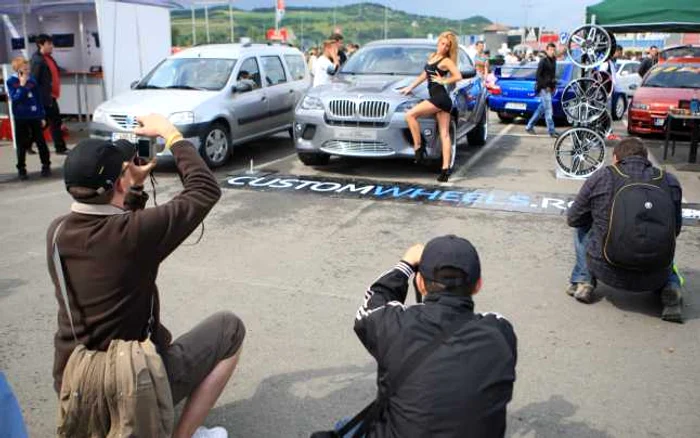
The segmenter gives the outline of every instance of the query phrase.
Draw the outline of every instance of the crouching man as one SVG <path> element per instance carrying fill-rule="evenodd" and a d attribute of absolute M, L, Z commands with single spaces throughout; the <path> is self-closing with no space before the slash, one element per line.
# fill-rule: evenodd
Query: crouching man
<path fill-rule="evenodd" d="M 614 149 L 613 164 L 596 172 L 585 182 L 568 212 L 568 224 L 576 229 L 574 235 L 576 254 L 576 260 L 567 293 L 583 303 L 592 303 L 596 280 L 616 288 L 632 291 L 659 291 L 663 307 L 662 319 L 682 323 L 682 303 L 681 280 L 674 267 L 675 242 L 682 225 L 682 212 L 681 208 L 682 192 L 680 184 L 674 176 L 654 167 L 648 159 L 648 152 L 641 139 L 632 137 L 622 140 Z"/>
<path fill-rule="evenodd" d="M 67 190 L 74 199 L 70 213 L 53 221 L 48 230 L 47 243 L 49 270 L 59 303 L 53 372 L 56 392 L 60 390 L 67 361 L 78 343 L 92 350 L 106 351 L 112 340 L 144 340 L 149 334 L 165 367 L 174 405 L 187 398 L 173 436 L 177 438 L 204 437 L 226 438 L 227 432 L 222 428 L 205 429 L 201 426 L 235 369 L 245 334 L 244 324 L 231 312 L 217 312 L 174 341 L 170 333 L 161 323 L 161 308 L 156 280 L 160 264 L 196 229 L 219 199 L 221 192 L 216 180 L 192 144 L 186 141 L 168 120 L 157 114 L 138 119 L 142 126 L 135 131 L 139 135 L 164 138 L 174 158 L 185 189 L 170 201 L 153 208 L 144 208 L 146 197 L 143 185 L 156 163 L 140 164 L 134 144 L 122 141 L 84 140 L 70 152 L 64 165 L 64 177 Z M 54 235 L 63 270 L 70 309 L 66 309 L 62 296 L 62 284 L 52 258 Z"/>
<path fill-rule="evenodd" d="M 476 250 L 468 240 L 452 235 L 432 239 L 426 246 L 417 245 L 409 249 L 399 263 L 376 281 L 368 290 L 355 319 L 355 331 L 361 341 L 378 363 L 378 397 L 373 411 L 356 430 L 368 437 L 389 437 L 402 438 L 436 436 L 445 437 L 503 437 L 506 429 L 506 406 L 512 398 L 517 353 L 516 338 L 511 324 L 498 314 L 475 314 L 473 297 L 482 287 L 480 260 Z M 422 305 L 404 306 L 410 279 L 415 275 L 414 285 L 423 297 Z"/>

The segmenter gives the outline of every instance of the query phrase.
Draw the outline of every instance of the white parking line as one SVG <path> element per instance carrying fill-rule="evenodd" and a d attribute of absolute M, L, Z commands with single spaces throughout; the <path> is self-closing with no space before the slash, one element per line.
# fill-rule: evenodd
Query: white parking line
<path fill-rule="evenodd" d="M 503 129 L 475 154 L 462 166 L 454 173 L 455 177 L 452 181 L 459 180 L 464 177 L 469 169 L 478 161 L 500 141 L 515 125 L 510 124 L 503 128 Z"/>

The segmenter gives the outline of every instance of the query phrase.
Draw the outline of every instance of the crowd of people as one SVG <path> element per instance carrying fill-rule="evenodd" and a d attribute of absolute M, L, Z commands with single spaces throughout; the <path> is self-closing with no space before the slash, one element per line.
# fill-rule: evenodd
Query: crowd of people
<path fill-rule="evenodd" d="M 12 62 L 13 73 L 6 81 L 8 95 L 11 101 L 14 121 L 14 136 L 16 145 L 17 167 L 19 178 L 23 180 L 29 179 L 26 167 L 26 154 L 36 154 L 31 145 L 36 144 L 41 162 L 41 177 L 51 176 L 50 154 L 44 136 L 44 128 L 49 127 L 56 154 L 66 154 L 68 150 L 63 135 L 61 114 L 58 102 L 61 92 L 60 68 L 52 56 L 53 48 L 52 37 L 43 33 L 36 38 L 37 49 L 29 61 L 23 57 L 16 57 Z"/>
<path fill-rule="evenodd" d="M 310 49 L 305 53 L 309 71 L 312 77 L 312 86 L 317 86 L 329 83 L 331 79 L 347 61 L 360 47 L 358 44 L 351 43 L 345 44 L 343 35 L 339 33 L 334 33 L 318 47 L 314 47 Z"/>

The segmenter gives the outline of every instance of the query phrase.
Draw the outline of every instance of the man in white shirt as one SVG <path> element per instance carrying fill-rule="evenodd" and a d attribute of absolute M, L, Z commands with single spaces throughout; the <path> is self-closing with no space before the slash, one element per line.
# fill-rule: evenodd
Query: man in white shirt
<path fill-rule="evenodd" d="M 323 48 L 323 55 L 318 58 L 314 63 L 313 70 L 313 87 L 327 84 L 331 82 L 331 77 L 336 74 L 340 66 L 337 50 L 337 46 L 334 41 L 324 41 Z"/>

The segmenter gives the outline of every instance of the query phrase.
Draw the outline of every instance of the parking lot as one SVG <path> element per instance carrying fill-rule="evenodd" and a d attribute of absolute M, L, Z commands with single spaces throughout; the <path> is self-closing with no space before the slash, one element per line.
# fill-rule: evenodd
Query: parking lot
<path fill-rule="evenodd" d="M 479 148 L 461 146 L 451 182 L 438 186 L 435 174 L 408 161 L 368 161 L 334 158 L 328 166 L 315 168 L 300 164 L 287 134 L 253 142 L 238 150 L 233 160 L 216 172 L 225 189 L 221 200 L 206 220 L 201 243 L 194 244 L 199 230 L 161 266 L 159 281 L 163 323 L 178 336 L 209 314 L 222 309 L 235 311 L 248 328 L 241 364 L 206 424 L 226 426 L 231 437 L 303 437 L 361 409 L 375 394 L 375 363 L 352 332 L 354 316 L 368 284 L 399 259 L 407 247 L 440 234 L 455 233 L 469 238 L 480 252 L 485 287 L 475 298 L 477 311 L 497 311 L 513 322 L 520 344 L 514 399 L 509 406 L 508 437 L 694 437 L 700 429 L 697 365 L 700 361 L 700 227 L 686 226 L 677 243 L 676 260 L 686 279 L 685 325 L 660 321 L 660 308 L 653 293 L 631 294 L 600 287 L 600 300 L 591 306 L 578 303 L 564 293 L 573 260 L 572 234 L 559 207 L 576 193 L 582 182 L 555 177 L 552 138 L 527 134 L 521 121 L 504 126 L 492 113 L 487 144 Z M 19 398 L 32 437 L 52 437 L 56 405 L 51 375 L 57 304 L 46 269 L 45 234 L 49 221 L 69 210 L 70 201 L 59 173 L 61 158 L 53 156 L 55 175 L 49 180 L 39 180 L 37 156 L 29 156 L 30 182 L 21 183 L 15 179 L 13 150 L 0 145 L 0 246 L 0 365 Z M 231 178 L 248 177 L 247 181 L 274 175 L 341 185 L 357 181 L 386 189 L 397 183 L 403 187 L 389 196 L 343 196 L 335 190 L 302 190 L 230 184 Z M 687 204 L 700 203 L 700 165 L 687 163 L 688 145 L 681 143 L 665 164 L 681 179 Z M 448 202 L 429 203 L 431 194 L 394 196 L 407 187 L 481 194 L 456 208 Z M 178 178 L 171 168 L 158 171 L 157 202 L 164 202 L 181 188 Z M 662 162 L 663 141 L 649 138 L 648 144 L 656 162 Z M 615 133 L 626 135 L 624 124 L 618 122 Z M 517 195 L 521 202 L 495 202 Z"/>

